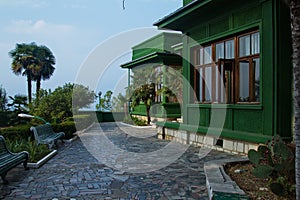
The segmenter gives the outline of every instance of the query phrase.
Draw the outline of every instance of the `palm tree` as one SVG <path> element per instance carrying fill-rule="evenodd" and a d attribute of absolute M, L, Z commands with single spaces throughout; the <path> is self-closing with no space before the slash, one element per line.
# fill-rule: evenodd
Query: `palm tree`
<path fill-rule="evenodd" d="M 7 98 L 7 94 L 5 89 L 1 86 L 0 87 L 0 111 L 5 111 L 7 107 L 7 102 L 8 102 Z"/>
<path fill-rule="evenodd" d="M 55 58 L 50 49 L 45 46 L 38 46 L 34 43 L 26 44 L 16 44 L 16 48 L 9 53 L 13 60 L 11 65 L 13 72 L 17 75 L 27 76 L 28 90 L 28 99 L 30 104 L 32 100 L 32 86 L 31 82 L 36 80 L 36 95 L 38 99 L 41 86 L 41 80 L 47 80 L 52 76 L 55 69 L 52 65 L 55 65 Z"/>
<path fill-rule="evenodd" d="M 15 111 L 21 112 L 23 111 L 27 111 L 27 105 L 28 107 L 27 101 L 27 97 L 23 95 L 15 95 L 14 97 L 10 96 L 9 97 L 12 101 L 13 102 L 7 105 L 9 106 L 13 106 Z"/>
<path fill-rule="evenodd" d="M 33 80 L 36 81 L 36 97 L 38 100 L 39 96 L 39 92 L 41 87 L 41 80 L 48 80 L 53 74 L 55 69 L 53 65 L 55 65 L 55 58 L 53 54 L 49 48 L 45 46 L 39 46 L 35 49 L 34 54 L 34 55 L 36 59 L 36 64 L 34 68 L 35 69 L 33 72 L 34 75 Z"/>
<path fill-rule="evenodd" d="M 13 50 L 9 52 L 9 54 L 13 60 L 12 61 L 11 68 L 13 72 L 17 75 L 27 76 L 28 93 L 28 97 L 29 103 L 31 103 L 32 97 L 32 86 L 31 84 L 33 75 L 32 72 L 32 68 L 34 67 L 35 59 L 33 53 L 34 49 L 38 46 L 34 43 L 27 44 L 21 43 L 23 44 L 16 44 L 16 48 Z"/>
<path fill-rule="evenodd" d="M 294 80 L 294 111 L 295 121 L 294 134 L 295 134 L 294 138 L 296 149 L 295 175 L 296 183 L 296 200 L 300 200 L 300 0 L 290 0 L 291 23 L 292 40 L 293 50 L 293 58 Z"/>

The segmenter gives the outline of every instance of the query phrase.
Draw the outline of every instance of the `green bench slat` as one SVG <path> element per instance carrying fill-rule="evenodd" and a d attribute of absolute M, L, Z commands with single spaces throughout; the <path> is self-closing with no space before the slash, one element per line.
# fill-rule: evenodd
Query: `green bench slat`
<path fill-rule="evenodd" d="M 62 139 L 65 135 L 65 133 L 64 132 L 60 132 L 58 133 L 54 132 L 50 124 L 46 124 L 38 126 L 34 127 L 31 127 L 30 130 L 32 130 L 34 132 L 34 136 L 36 141 L 38 145 L 41 144 L 47 144 L 50 149 L 58 139 Z"/>
<path fill-rule="evenodd" d="M 25 151 L 17 153 L 13 153 L 8 150 L 5 140 L 3 136 L 0 136 L 0 175 L 2 178 L 4 183 L 7 183 L 5 177 L 8 171 L 12 169 L 14 167 L 22 163 L 23 163 L 25 169 L 27 169 L 27 164 L 29 157 L 29 153 Z"/>

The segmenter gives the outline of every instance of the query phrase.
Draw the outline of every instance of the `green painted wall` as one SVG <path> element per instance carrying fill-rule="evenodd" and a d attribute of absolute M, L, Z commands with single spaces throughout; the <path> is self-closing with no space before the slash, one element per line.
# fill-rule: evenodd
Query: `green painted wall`
<path fill-rule="evenodd" d="M 290 29 L 289 10 L 284 1 L 278 0 L 268 0 L 234 1 L 230 2 L 223 0 L 210 2 L 201 9 L 195 10 L 195 14 L 187 14 L 177 13 L 174 18 L 181 14 L 182 18 L 186 17 L 186 19 L 178 19 L 178 24 L 170 19 L 171 28 L 177 26 L 179 30 L 184 29 L 183 33 L 189 36 L 183 38 L 183 54 L 185 58 L 191 58 L 190 49 L 199 44 L 203 45 L 252 30 L 259 29 L 261 38 L 261 52 L 260 56 L 261 60 L 260 82 L 261 88 L 261 101 L 260 105 L 241 105 L 235 104 L 227 105 L 227 109 L 222 137 L 250 141 L 263 142 L 277 134 L 290 139 L 292 137 L 291 132 L 291 104 L 292 100 L 291 91 L 292 70 L 291 59 L 291 48 Z M 198 104 L 194 104 L 192 91 L 188 91 L 189 85 L 184 85 L 184 99 L 183 120 L 187 127 L 198 127 L 198 131 L 205 130 L 210 126 L 211 120 L 211 110 L 210 105 Z M 193 85 L 193 69 L 188 61 L 183 61 L 183 73 L 185 78 Z M 218 122 L 212 122 L 213 127 L 219 127 Z M 184 0 L 183 5 L 190 3 L 190 0 Z M 162 25 L 168 27 L 168 21 Z M 221 116 L 215 115 L 216 121 Z"/>
<path fill-rule="evenodd" d="M 157 103 L 151 106 L 150 115 L 154 117 L 163 118 L 180 118 L 181 116 L 180 104 L 178 103 Z M 136 115 L 146 116 L 146 107 L 144 104 L 140 104 L 140 105 L 135 106 L 132 111 L 131 114 Z"/>
<path fill-rule="evenodd" d="M 183 0 L 183 6 L 188 4 L 192 2 L 193 1 L 195 0 Z"/>
<path fill-rule="evenodd" d="M 132 60 L 134 60 L 150 54 L 156 52 L 163 52 L 167 51 L 169 52 L 173 52 L 172 46 L 181 42 L 182 41 L 181 36 L 180 34 L 168 33 L 164 32 L 153 37 L 133 47 L 132 48 Z"/>

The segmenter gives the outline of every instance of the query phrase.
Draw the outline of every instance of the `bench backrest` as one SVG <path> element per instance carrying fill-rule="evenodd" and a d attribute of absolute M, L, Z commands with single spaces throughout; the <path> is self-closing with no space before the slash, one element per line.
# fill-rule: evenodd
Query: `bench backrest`
<path fill-rule="evenodd" d="M 45 135 L 53 134 L 53 132 L 52 128 L 50 124 L 45 124 L 43 125 L 42 125 L 34 127 L 39 135 L 42 135 L 47 134 Z"/>
<path fill-rule="evenodd" d="M 44 125 L 40 125 L 35 127 L 31 127 L 30 130 L 34 132 L 34 136 L 36 140 L 39 140 L 40 137 L 46 135 L 50 135 L 54 133 L 52 128 L 50 124 L 42 124 Z"/>
<path fill-rule="evenodd" d="M 7 148 L 5 140 L 3 136 L 0 136 L 0 155 L 7 154 L 9 152 Z"/>

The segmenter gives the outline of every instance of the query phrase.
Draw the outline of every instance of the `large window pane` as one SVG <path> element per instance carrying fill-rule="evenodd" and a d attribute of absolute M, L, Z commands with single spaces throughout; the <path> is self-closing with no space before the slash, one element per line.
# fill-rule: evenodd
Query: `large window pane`
<path fill-rule="evenodd" d="M 216 45 L 216 59 L 214 60 L 218 61 L 218 59 L 223 58 L 224 58 L 224 43 L 220 43 Z"/>
<path fill-rule="evenodd" d="M 250 55 L 250 35 L 245 35 L 247 36 L 240 37 L 239 40 L 239 56 L 241 57 Z"/>
<path fill-rule="evenodd" d="M 228 40 L 230 41 L 226 41 L 225 43 L 226 51 L 225 49 L 226 55 L 226 59 L 231 59 L 235 57 L 234 54 L 235 49 L 234 46 L 234 40 Z"/>
<path fill-rule="evenodd" d="M 205 101 L 209 101 L 208 102 L 212 100 L 211 98 L 212 80 L 212 67 L 206 67 L 205 70 L 205 85 L 206 83 L 205 92 Z"/>
<path fill-rule="evenodd" d="M 219 99 L 221 103 L 225 103 L 225 98 L 226 90 L 225 86 L 226 88 L 226 80 L 224 68 L 224 67 L 223 63 L 220 68 L 221 72 L 220 70 L 220 95 Z"/>
<path fill-rule="evenodd" d="M 203 68 L 199 69 L 199 92 L 198 90 L 199 94 L 199 98 L 198 101 L 202 102 L 203 100 L 203 90 L 202 92 L 203 84 L 203 69 L 201 69 Z"/>
<path fill-rule="evenodd" d="M 248 102 L 250 100 L 249 97 L 249 62 L 240 62 L 239 67 L 239 101 L 242 102 Z"/>
<path fill-rule="evenodd" d="M 260 102 L 260 60 L 261 59 L 257 58 L 253 60 L 254 78 L 255 76 L 255 100 L 256 102 Z"/>
<path fill-rule="evenodd" d="M 202 65 L 204 63 L 203 52 L 203 48 L 199 49 L 199 59 L 198 64 Z"/>
<path fill-rule="evenodd" d="M 204 64 L 208 64 L 212 62 L 212 47 L 210 46 L 206 47 L 204 49 Z"/>
<path fill-rule="evenodd" d="M 252 50 L 251 54 L 256 54 L 260 53 L 260 40 L 259 33 L 255 33 L 251 35 L 251 52 Z"/>

